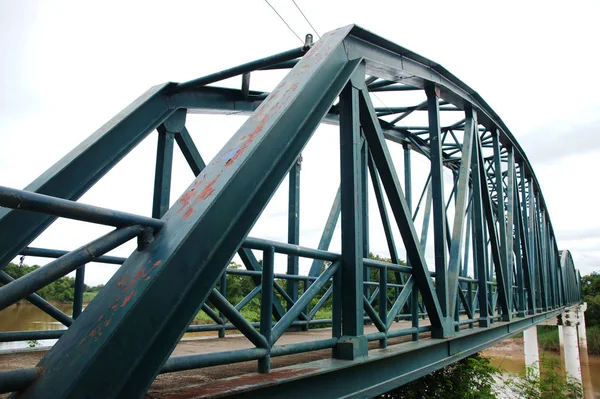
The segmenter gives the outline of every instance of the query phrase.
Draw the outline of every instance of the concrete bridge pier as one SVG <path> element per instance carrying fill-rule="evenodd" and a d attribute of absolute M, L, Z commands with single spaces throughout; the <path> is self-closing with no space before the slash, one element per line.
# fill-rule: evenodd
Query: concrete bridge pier
<path fill-rule="evenodd" d="M 582 378 L 580 360 L 577 330 L 579 307 L 578 305 L 577 308 L 571 309 L 566 309 L 563 315 L 562 320 L 564 347 L 565 369 L 568 377 L 570 377 L 576 380 L 580 383 L 582 383 Z"/>
<path fill-rule="evenodd" d="M 580 349 L 583 354 L 584 351 L 587 355 L 587 340 L 586 331 L 585 316 L 585 312 L 587 309 L 587 302 L 577 306 L 578 333 Z"/>
<path fill-rule="evenodd" d="M 525 362 L 525 366 L 532 369 L 534 374 L 539 378 L 539 355 L 537 333 L 537 326 L 533 324 L 533 326 L 523 331 L 524 337 L 524 346 Z"/>
<path fill-rule="evenodd" d="M 591 387 L 591 377 L 589 365 L 589 361 L 587 347 L 587 341 L 585 319 L 585 312 L 587 309 L 587 302 L 577 306 L 578 332 L 580 355 L 580 361 L 582 373 L 582 378 L 584 385 L 584 399 L 593 399 L 595 396 L 592 388 Z"/>

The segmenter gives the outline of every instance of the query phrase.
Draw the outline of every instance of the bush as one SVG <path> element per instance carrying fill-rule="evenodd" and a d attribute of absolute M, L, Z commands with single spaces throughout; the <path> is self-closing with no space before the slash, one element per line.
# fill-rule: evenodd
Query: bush
<path fill-rule="evenodd" d="M 494 375 L 499 371 L 491 365 L 489 359 L 475 354 L 443 368 L 412 382 L 402 386 L 381 396 L 381 398 L 416 399 L 421 398 L 476 399 L 496 398 L 493 388 L 495 382 Z"/>
<path fill-rule="evenodd" d="M 583 397 L 583 392 L 581 384 L 572 378 L 566 379 L 562 371 L 560 358 L 542 356 L 540 361 L 541 366 L 539 379 L 536 372 L 536 367 L 528 367 L 526 371 L 526 377 L 521 377 L 511 376 L 502 380 L 507 388 L 504 391 L 505 396 L 511 398 L 540 399 L 567 399 Z"/>
<path fill-rule="evenodd" d="M 588 346 L 588 353 L 592 355 L 600 355 L 600 326 L 596 325 L 586 329 L 587 340 Z"/>
<path fill-rule="evenodd" d="M 588 303 L 588 307 L 586 311 L 585 316 L 586 326 L 592 327 L 596 326 L 600 326 L 600 294 L 598 295 L 585 297 L 583 301 Z"/>

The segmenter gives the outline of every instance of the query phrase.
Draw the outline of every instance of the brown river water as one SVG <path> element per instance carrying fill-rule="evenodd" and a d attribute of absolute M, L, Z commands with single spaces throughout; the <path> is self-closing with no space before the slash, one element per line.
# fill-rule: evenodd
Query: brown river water
<path fill-rule="evenodd" d="M 0 311 L 0 332 L 9 331 L 49 330 L 57 330 L 66 329 L 66 327 L 33 305 L 26 303 L 20 303 Z M 21 341 L 15 342 L 0 342 L 0 351 L 24 348 L 29 346 L 28 342 Z M 53 305 L 68 315 L 72 315 L 72 304 L 58 303 L 53 303 Z M 185 334 L 183 338 L 188 338 L 206 336 L 217 336 L 217 331 L 213 332 L 198 332 Z M 51 346 L 56 342 L 56 338 L 49 340 L 39 340 L 36 346 Z"/>
<path fill-rule="evenodd" d="M 0 312 L 0 331 L 56 330 L 65 329 L 63 325 L 28 302 L 12 306 Z M 491 348 L 485 350 L 483 354 L 491 359 L 493 365 L 498 367 L 508 373 L 523 374 L 525 369 L 522 339 L 509 339 Z M 587 363 L 582 359 L 582 367 L 583 383 L 587 398 L 600 398 L 600 356 L 589 356 Z M 0 342 L 0 353 L 6 350 L 12 350 L 29 347 L 28 342 Z M 72 314 L 72 304 L 54 303 L 56 307 L 68 315 Z M 186 333 L 183 338 L 188 338 L 204 336 L 217 336 L 217 332 Z M 54 344 L 57 340 L 39 340 L 36 345 L 43 346 L 49 346 Z M 546 356 L 561 356 L 557 353 L 546 352 Z"/>

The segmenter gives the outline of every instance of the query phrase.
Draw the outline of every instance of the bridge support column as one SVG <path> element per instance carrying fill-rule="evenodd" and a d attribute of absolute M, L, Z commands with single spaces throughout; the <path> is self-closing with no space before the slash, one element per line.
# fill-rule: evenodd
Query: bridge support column
<path fill-rule="evenodd" d="M 524 337 L 524 344 L 525 362 L 525 366 L 532 369 L 534 374 L 539 377 L 539 355 L 537 333 L 537 327 L 534 325 L 528 329 L 523 331 Z"/>
<path fill-rule="evenodd" d="M 573 312 L 573 309 L 567 309 L 564 313 L 562 320 L 563 324 L 564 353 L 565 359 L 565 368 L 567 376 L 576 380 L 580 383 L 582 383 L 582 379 L 577 332 L 577 311 Z"/>
<path fill-rule="evenodd" d="M 585 312 L 587 309 L 587 303 L 583 303 L 577 307 L 577 311 L 578 329 L 579 344 L 582 354 L 584 351 L 587 355 L 587 340 L 586 331 L 585 316 Z"/>
<path fill-rule="evenodd" d="M 558 326 L 559 344 L 559 349 L 561 357 L 562 358 L 564 362 L 564 345 L 563 330 L 563 326 L 559 324 Z"/>

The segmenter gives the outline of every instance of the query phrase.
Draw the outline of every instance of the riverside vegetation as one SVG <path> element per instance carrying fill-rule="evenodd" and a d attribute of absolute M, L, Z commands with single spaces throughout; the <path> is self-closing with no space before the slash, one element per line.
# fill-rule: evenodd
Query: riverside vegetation
<path fill-rule="evenodd" d="M 380 396 L 380 398 L 401 399 L 493 399 L 499 397 L 513 399 L 565 399 L 581 397 L 583 393 L 581 385 L 573 379 L 565 379 L 560 370 L 559 361 L 553 358 L 541 357 L 541 369 L 539 379 L 532 368 L 528 368 L 524 377 L 506 373 L 502 370 L 492 366 L 489 359 L 479 354 L 475 354 L 445 367 Z"/>

